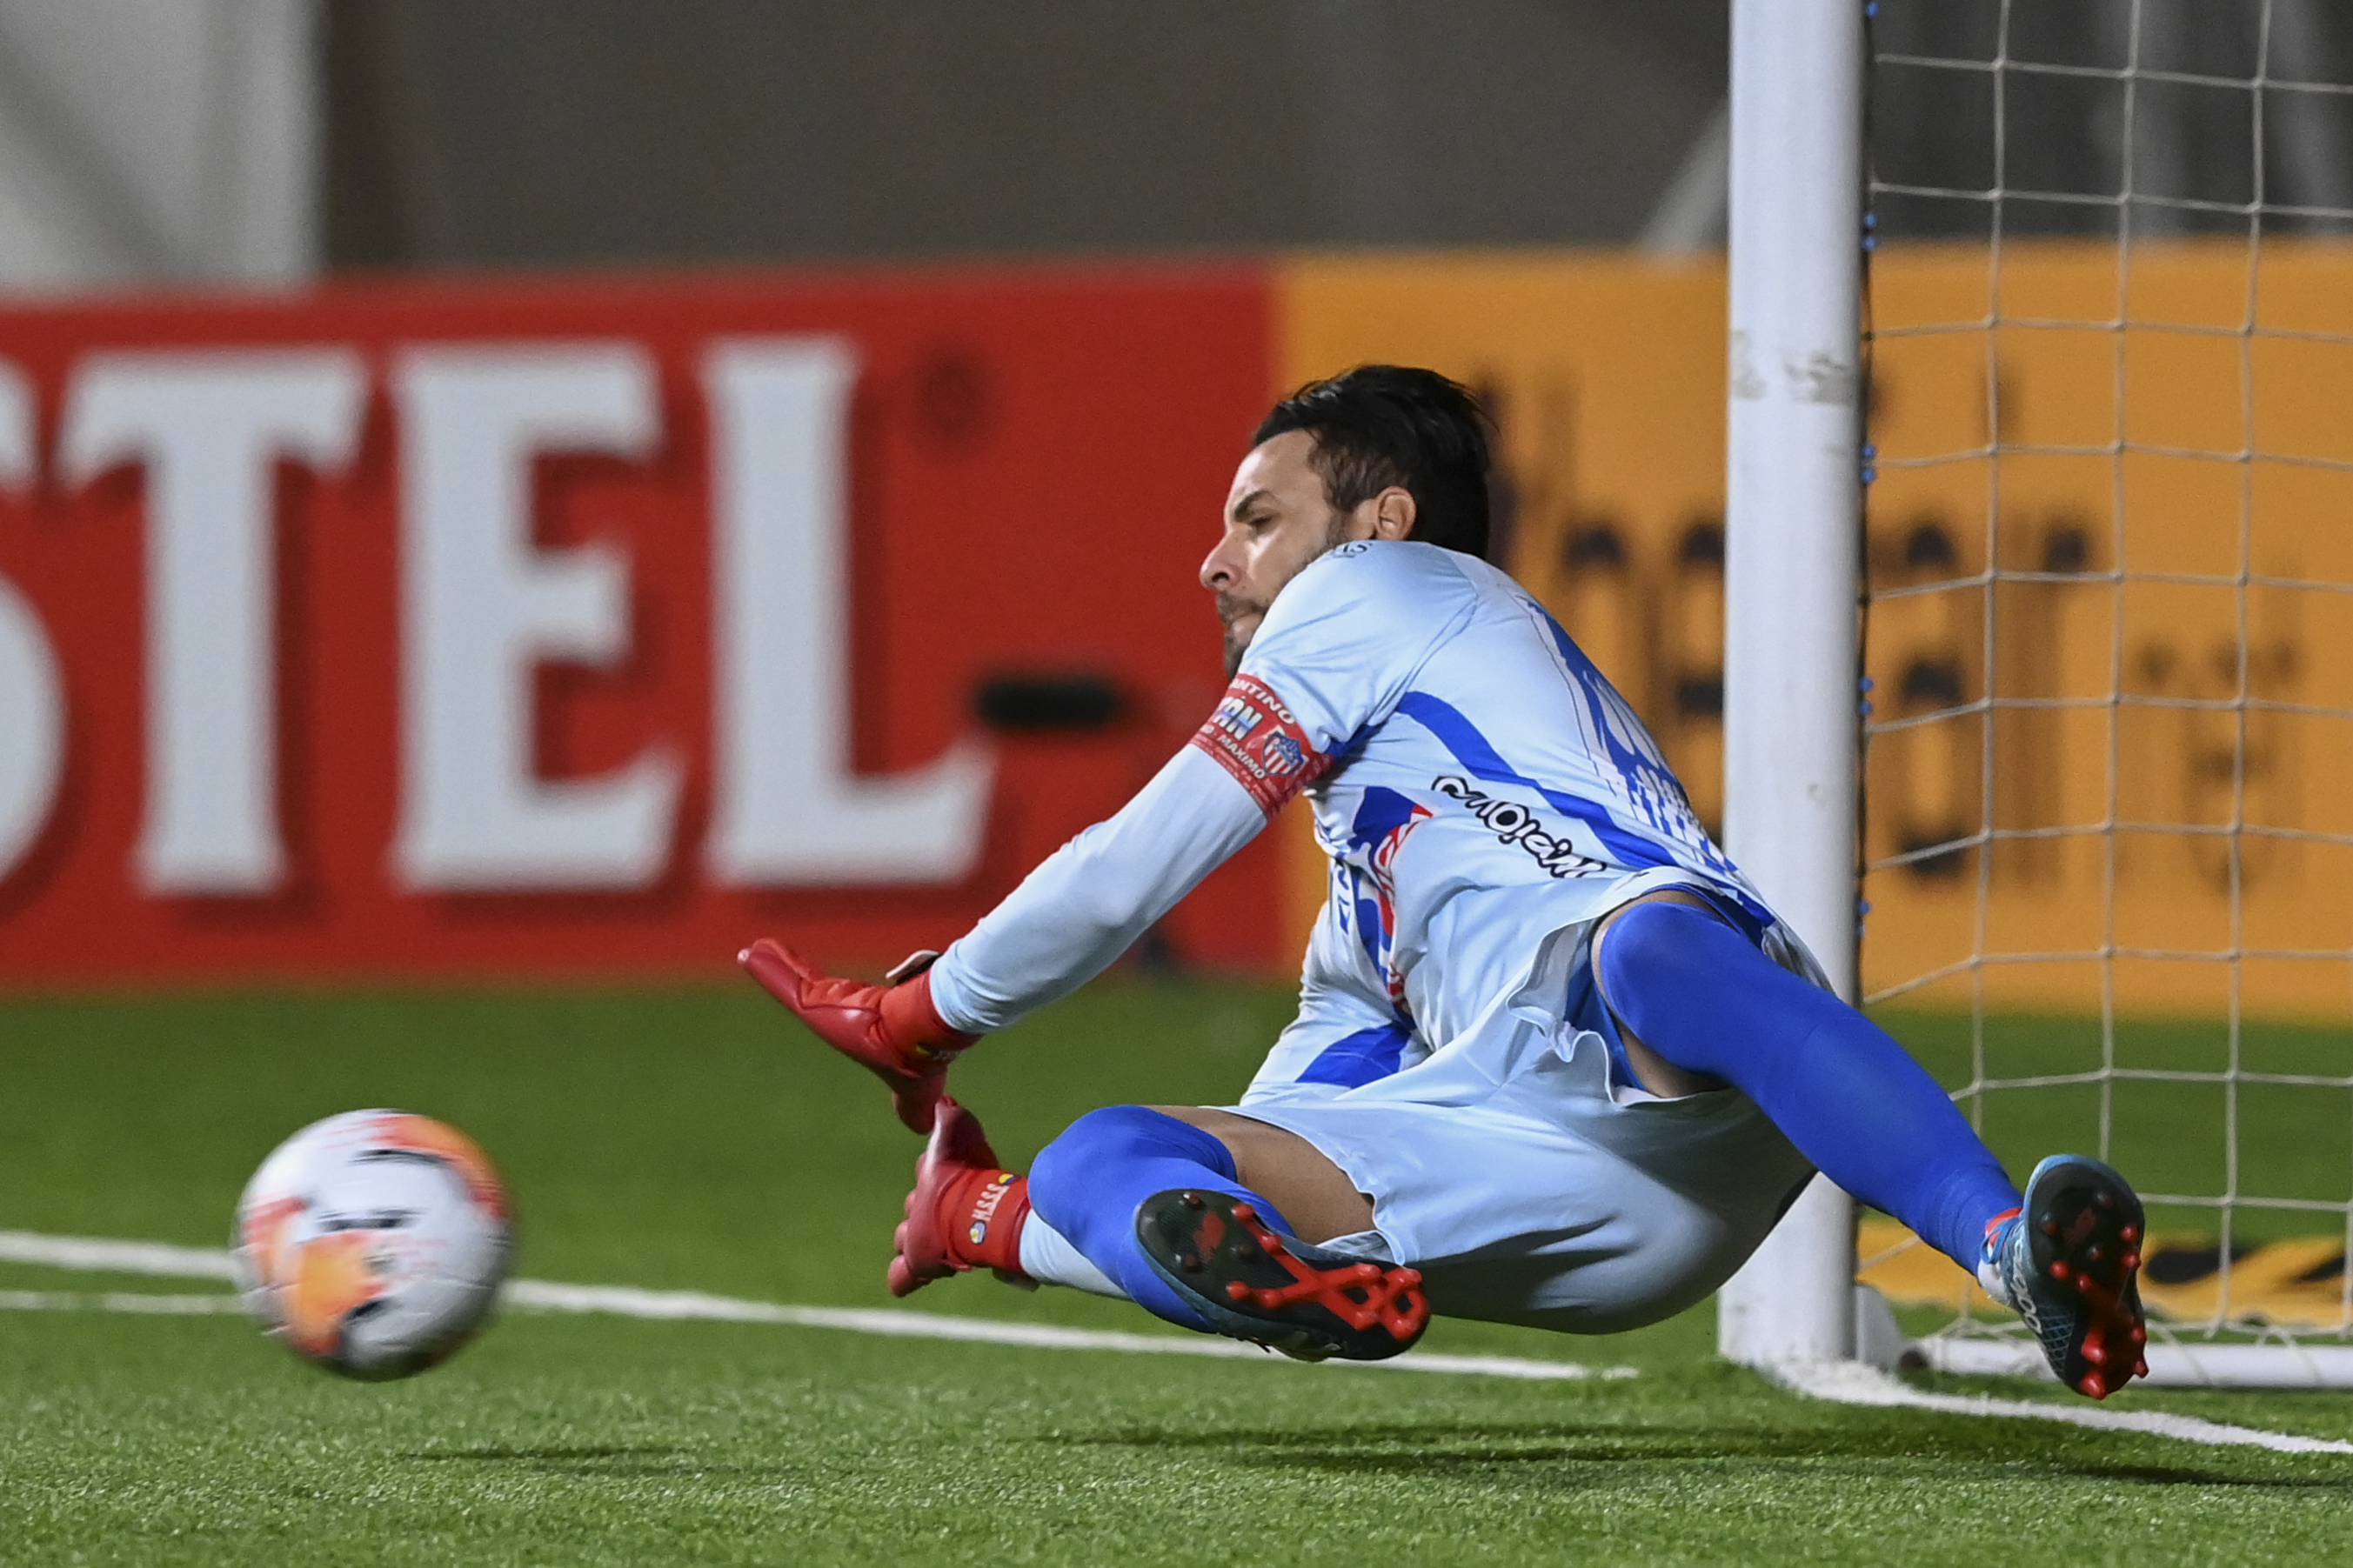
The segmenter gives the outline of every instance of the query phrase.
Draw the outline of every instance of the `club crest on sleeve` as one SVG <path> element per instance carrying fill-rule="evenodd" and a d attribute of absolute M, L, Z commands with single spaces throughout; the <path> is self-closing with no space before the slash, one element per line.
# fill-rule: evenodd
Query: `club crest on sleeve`
<path fill-rule="evenodd" d="M 1316 752 L 1297 719 L 1270 686 L 1246 673 L 1235 679 L 1209 719 L 1190 742 L 1208 754 L 1240 783 L 1268 816 L 1320 775 L 1330 760 Z"/>

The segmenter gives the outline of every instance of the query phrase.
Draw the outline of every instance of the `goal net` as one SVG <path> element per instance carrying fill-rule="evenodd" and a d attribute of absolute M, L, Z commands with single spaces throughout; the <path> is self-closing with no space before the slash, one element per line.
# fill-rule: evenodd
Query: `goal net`
<path fill-rule="evenodd" d="M 1865 673 L 1863 999 L 1941 1077 L 2015 1173 L 2058 1149 L 2086 1149 L 2117 1164 L 2147 1195 L 2151 1230 L 2144 1276 L 2159 1381 L 2353 1384 L 2353 13 L 2316 0 L 1877 0 L 1866 30 Z M 1862 1276 L 1892 1299 L 1944 1314 L 1920 1346 L 1950 1371 L 2028 1371 L 2041 1358 L 1958 1272 L 1890 1222 L 1862 1222 Z"/>

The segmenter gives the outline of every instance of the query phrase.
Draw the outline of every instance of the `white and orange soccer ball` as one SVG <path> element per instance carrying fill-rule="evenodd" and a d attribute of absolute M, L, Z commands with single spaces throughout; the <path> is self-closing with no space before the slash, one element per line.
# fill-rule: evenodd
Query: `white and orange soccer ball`
<path fill-rule="evenodd" d="M 248 1184 L 239 1204 L 232 1246 L 246 1307 L 270 1334 L 318 1366 L 354 1378 L 379 1380 L 406 1376 L 433 1366 L 456 1351 L 485 1321 L 507 1270 L 511 1245 L 509 1206 L 500 1178 L 480 1148 L 455 1128 L 423 1116 L 385 1109 L 339 1114 L 301 1129 L 271 1153 Z"/>

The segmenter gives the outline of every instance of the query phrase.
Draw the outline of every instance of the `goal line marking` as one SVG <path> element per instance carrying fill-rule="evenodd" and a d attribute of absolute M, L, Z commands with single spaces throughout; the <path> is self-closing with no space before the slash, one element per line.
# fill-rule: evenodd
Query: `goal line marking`
<path fill-rule="evenodd" d="M 2244 1446 L 2297 1454 L 2353 1454 L 2353 1443 L 2244 1427 L 2166 1412 L 2114 1410 L 2093 1405 L 1937 1394 L 1914 1388 L 1882 1370 L 1860 1362 L 1785 1363 L 1770 1373 L 1786 1386 L 1817 1398 L 1847 1405 L 1917 1408 L 1957 1415 L 2013 1417 L 2058 1422 L 2092 1428 L 2137 1432 L 2211 1446 Z"/>
<path fill-rule="evenodd" d="M 501 1300 L 509 1308 L 548 1312 L 609 1314 L 649 1320 L 764 1323 L 881 1335 L 988 1343 L 1027 1348 L 1250 1359 L 1255 1363 L 1292 1363 L 1249 1344 L 1219 1337 L 1108 1331 L 900 1310 L 792 1306 L 703 1293 L 517 1279 L 508 1283 Z M 0 1230 L 0 1262 L 182 1279 L 234 1279 L 228 1251 L 163 1244 Z M 1509 1357 L 1413 1353 L 1382 1362 L 1329 1362 L 1322 1364 L 1350 1368 L 1544 1381 L 1630 1378 L 1639 1370 Z M 0 1291 L 0 1310 L 98 1310 L 173 1315 L 241 1311 L 234 1295 L 171 1296 L 128 1293 Z"/>

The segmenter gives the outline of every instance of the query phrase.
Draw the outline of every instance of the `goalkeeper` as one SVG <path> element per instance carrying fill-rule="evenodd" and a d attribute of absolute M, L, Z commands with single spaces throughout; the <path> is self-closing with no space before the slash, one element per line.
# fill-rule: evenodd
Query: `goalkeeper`
<path fill-rule="evenodd" d="M 2046 1159 L 2022 1195 L 1930 1077 L 1890 1037 L 1832 994 L 1811 956 L 1702 829 L 1653 740 L 1580 649 L 1525 592 L 1487 562 L 1486 428 L 1469 395 L 1434 372 L 1370 364 L 1303 389 L 1267 416 L 1231 487 L 1221 538 L 1201 569 L 1224 626 L 1229 689 L 1204 727 L 1120 813 L 1073 838 L 943 955 L 918 954 L 881 985 L 824 976 L 767 941 L 743 955 L 751 973 L 823 1038 L 883 1077 L 907 1125 L 931 1134 L 889 1275 L 897 1295 L 971 1267 L 1128 1298 L 1167 1321 L 1312 1357 L 1381 1358 L 1410 1346 L 1432 1311 L 1579 1332 L 1609 1332 L 1664 1318 L 1708 1296 L 1751 1254 L 1814 1171 L 1910 1226 L 2027 1319 L 2063 1382 L 2098 1398 L 2145 1371 L 2136 1274 L 2145 1220 L 2130 1187 L 2096 1161 Z M 1082 1117 L 1041 1152 L 1027 1178 L 1000 1169 L 973 1114 L 942 1094 L 947 1064 L 977 1039 L 1082 985 L 1302 792 L 1330 863 L 1330 895 L 1308 945 L 1299 1012 L 1234 1107 L 1114 1107 Z"/>

